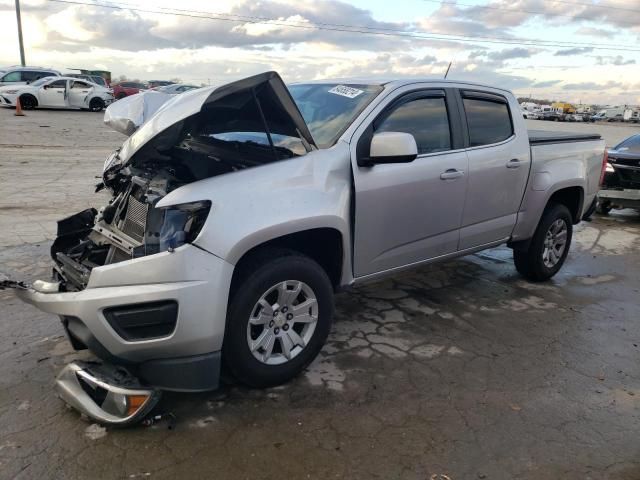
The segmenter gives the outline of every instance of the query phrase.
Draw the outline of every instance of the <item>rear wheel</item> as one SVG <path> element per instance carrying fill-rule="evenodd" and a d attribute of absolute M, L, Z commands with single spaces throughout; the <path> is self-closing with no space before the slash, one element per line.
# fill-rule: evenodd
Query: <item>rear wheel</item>
<path fill-rule="evenodd" d="M 281 384 L 295 377 L 317 356 L 329 333 L 333 314 L 333 294 L 331 282 L 323 269 L 312 259 L 292 251 L 275 249 L 266 251 L 248 267 L 239 273 L 240 277 L 234 284 L 234 291 L 229 305 L 224 343 L 222 351 L 225 367 L 242 383 L 255 387 L 268 387 Z"/>
<path fill-rule="evenodd" d="M 535 281 L 544 281 L 554 276 L 561 268 L 568 254 L 572 237 L 572 220 L 571 213 L 565 205 L 553 204 L 546 208 L 527 250 L 514 249 L 514 261 L 517 271 L 528 279 Z"/>
<path fill-rule="evenodd" d="M 31 110 L 37 107 L 38 103 L 36 98 L 32 95 L 28 94 L 24 94 L 20 96 L 20 102 L 22 109 L 27 110 Z"/>

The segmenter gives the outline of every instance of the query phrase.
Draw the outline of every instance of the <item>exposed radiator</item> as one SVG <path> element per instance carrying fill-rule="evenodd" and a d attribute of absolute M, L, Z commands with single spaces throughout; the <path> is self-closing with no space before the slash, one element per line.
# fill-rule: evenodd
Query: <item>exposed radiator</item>
<path fill-rule="evenodd" d="M 143 242 L 145 233 L 147 214 L 149 206 L 148 204 L 140 202 L 132 196 L 129 195 L 126 215 L 123 223 L 120 229 L 123 233 L 140 242 Z"/>

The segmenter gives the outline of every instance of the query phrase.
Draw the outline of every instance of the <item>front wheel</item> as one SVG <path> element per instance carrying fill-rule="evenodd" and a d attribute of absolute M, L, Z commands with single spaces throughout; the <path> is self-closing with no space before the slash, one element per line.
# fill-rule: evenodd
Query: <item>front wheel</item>
<path fill-rule="evenodd" d="M 24 110 L 32 110 L 36 108 L 38 104 L 37 100 L 36 99 L 33 95 L 28 94 L 24 94 L 19 97 L 20 101 L 21 108 Z"/>
<path fill-rule="evenodd" d="M 514 250 L 514 261 L 517 271 L 528 279 L 535 281 L 544 281 L 550 279 L 559 271 L 566 259 L 571 244 L 573 223 L 571 213 L 565 205 L 555 204 L 546 208 L 527 250 L 519 249 Z"/>
<path fill-rule="evenodd" d="M 101 98 L 95 97 L 90 100 L 89 106 L 89 110 L 93 112 L 98 112 L 102 111 L 105 107 L 105 102 Z"/>
<path fill-rule="evenodd" d="M 326 273 L 313 259 L 291 251 L 274 249 L 265 252 L 249 266 L 238 272 L 239 280 L 235 282 L 227 316 L 227 322 L 222 352 L 224 365 L 240 382 L 253 387 L 268 387 L 282 384 L 299 374 L 319 353 L 328 335 L 333 315 L 333 292 L 331 283 Z"/>

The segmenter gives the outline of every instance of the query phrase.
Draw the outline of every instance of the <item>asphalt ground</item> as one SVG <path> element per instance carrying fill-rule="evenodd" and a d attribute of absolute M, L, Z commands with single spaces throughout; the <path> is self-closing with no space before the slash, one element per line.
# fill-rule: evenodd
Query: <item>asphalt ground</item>
<path fill-rule="evenodd" d="M 229 384 L 212 393 L 166 395 L 159 409 L 176 419 L 128 429 L 106 429 L 83 419 L 53 395 L 54 375 L 70 360 L 88 357 L 72 350 L 57 319 L 17 300 L 10 292 L 0 292 L 0 478 L 38 479 L 93 478 L 206 478 L 261 479 L 282 478 L 415 479 L 640 479 L 640 304 L 640 215 L 628 209 L 578 225 L 566 266 L 552 281 L 538 285 L 526 282 L 515 273 L 510 249 L 499 248 L 409 273 L 338 295 L 336 318 L 327 346 L 305 373 L 287 385 L 269 390 L 251 390 Z M 46 276 L 50 268 L 48 250 L 57 219 L 90 206 L 101 206 L 107 196 L 92 193 L 106 155 L 125 139 L 103 126 L 101 114 L 67 111 L 37 111 L 15 118 L 12 110 L 0 110 L 0 272 L 25 280 Z M 530 127 L 600 132 L 611 146 L 640 128 L 619 125 L 559 124 L 529 120 Z"/>

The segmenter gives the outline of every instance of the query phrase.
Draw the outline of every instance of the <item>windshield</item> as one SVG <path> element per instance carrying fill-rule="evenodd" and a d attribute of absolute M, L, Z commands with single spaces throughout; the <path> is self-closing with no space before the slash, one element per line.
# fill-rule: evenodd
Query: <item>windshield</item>
<path fill-rule="evenodd" d="M 640 153 L 640 135 L 635 135 L 628 138 L 615 147 L 617 151 L 637 153 Z"/>
<path fill-rule="evenodd" d="M 375 97 L 381 91 L 384 87 L 377 85 L 349 84 L 332 84 L 295 84 L 288 87 L 290 92 L 300 111 L 317 145 L 321 148 L 331 147 L 357 116 Z"/>

